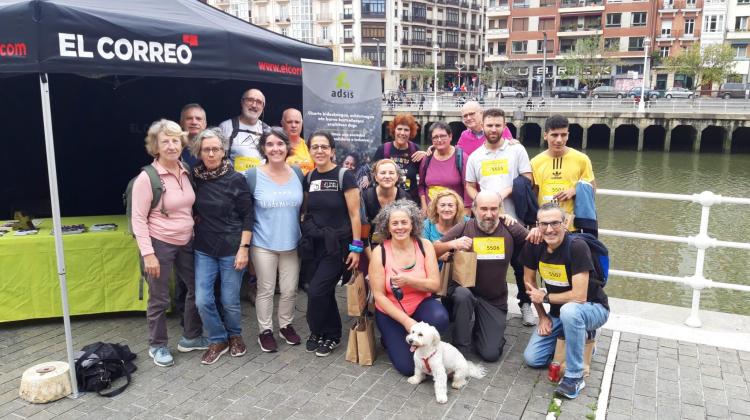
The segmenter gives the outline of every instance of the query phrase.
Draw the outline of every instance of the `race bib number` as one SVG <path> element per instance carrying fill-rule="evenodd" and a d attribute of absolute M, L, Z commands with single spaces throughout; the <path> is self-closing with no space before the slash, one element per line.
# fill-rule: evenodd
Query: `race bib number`
<path fill-rule="evenodd" d="M 549 264 L 540 261 L 538 266 L 540 275 L 544 282 L 552 286 L 565 287 L 569 287 L 569 282 L 565 266 L 560 264 Z"/>
<path fill-rule="evenodd" d="M 258 158 L 243 156 L 235 156 L 234 167 L 236 172 L 244 173 L 248 169 L 256 167 L 260 165 L 260 161 Z"/>
<path fill-rule="evenodd" d="M 473 240 L 473 249 L 476 254 L 477 252 L 477 260 L 501 260 L 505 259 L 505 242 L 503 237 L 475 237 Z"/>
<path fill-rule="evenodd" d="M 481 176 L 504 175 L 509 175 L 508 163 L 508 159 L 496 159 L 494 160 L 486 160 L 481 163 Z"/>
<path fill-rule="evenodd" d="M 430 200 L 434 200 L 438 193 L 442 191 L 447 190 L 447 188 L 442 186 L 430 186 L 428 189 L 428 195 L 430 199 Z"/>
<path fill-rule="evenodd" d="M 562 181 L 558 181 L 556 182 L 545 182 L 542 188 L 542 199 L 544 203 L 553 201 L 555 195 L 561 192 L 571 188 L 570 182 Z"/>

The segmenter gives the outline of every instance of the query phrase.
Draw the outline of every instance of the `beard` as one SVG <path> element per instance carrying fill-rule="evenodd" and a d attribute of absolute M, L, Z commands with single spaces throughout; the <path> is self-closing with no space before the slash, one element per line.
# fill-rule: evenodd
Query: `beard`
<path fill-rule="evenodd" d="M 250 120 L 257 121 L 261 115 L 262 111 L 254 111 L 242 108 L 242 113 L 244 117 Z"/>
<path fill-rule="evenodd" d="M 482 219 L 484 220 L 478 220 L 476 225 L 480 228 L 479 229 L 486 233 L 492 233 L 497 227 L 499 223 L 499 220 L 495 219 L 491 220 L 486 220 Z"/>

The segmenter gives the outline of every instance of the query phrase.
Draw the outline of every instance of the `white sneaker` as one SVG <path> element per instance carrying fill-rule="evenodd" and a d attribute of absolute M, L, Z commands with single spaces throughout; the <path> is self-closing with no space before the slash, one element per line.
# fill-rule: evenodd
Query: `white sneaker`
<path fill-rule="evenodd" d="M 520 308 L 522 316 L 522 321 L 523 325 L 528 326 L 532 326 L 537 324 L 537 320 L 529 303 L 523 303 Z"/>

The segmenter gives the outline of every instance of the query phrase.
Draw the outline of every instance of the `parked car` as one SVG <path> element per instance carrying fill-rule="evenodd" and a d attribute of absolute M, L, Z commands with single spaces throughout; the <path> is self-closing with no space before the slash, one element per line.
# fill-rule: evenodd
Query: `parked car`
<path fill-rule="evenodd" d="M 665 92 L 665 99 L 680 98 L 684 98 L 691 99 L 695 97 L 695 92 L 689 89 L 681 87 L 673 87 Z"/>
<path fill-rule="evenodd" d="M 586 96 L 586 92 L 577 89 L 571 86 L 559 86 L 553 88 L 551 92 L 551 96 L 555 98 L 582 98 Z"/>
<path fill-rule="evenodd" d="M 649 89 L 645 89 L 645 95 L 647 99 L 656 99 L 661 97 L 660 92 L 655 90 Z M 627 96 L 633 98 L 641 96 L 641 87 L 632 87 L 628 92 Z"/>
<path fill-rule="evenodd" d="M 622 98 L 627 94 L 623 91 L 615 88 L 611 86 L 599 86 L 591 91 L 591 96 L 594 98 Z"/>
<path fill-rule="evenodd" d="M 496 96 L 500 98 L 511 97 L 522 98 L 526 96 L 526 92 L 517 89 L 509 86 L 503 86 L 496 92 Z"/>
<path fill-rule="evenodd" d="M 725 99 L 736 98 L 745 98 L 745 91 L 750 88 L 750 84 L 736 83 L 729 82 L 722 84 L 718 93 L 718 97 Z"/>

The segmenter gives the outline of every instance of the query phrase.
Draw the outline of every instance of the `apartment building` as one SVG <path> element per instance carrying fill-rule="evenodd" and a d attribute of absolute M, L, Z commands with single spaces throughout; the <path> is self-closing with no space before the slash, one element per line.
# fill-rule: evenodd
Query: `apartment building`
<path fill-rule="evenodd" d="M 654 66 L 652 70 L 651 86 L 659 90 L 664 90 L 674 86 L 681 87 L 693 87 L 693 81 L 689 76 L 670 73 L 664 68 L 663 64 L 666 58 L 675 55 L 688 48 L 694 43 L 700 43 L 702 47 L 714 43 L 721 43 L 723 39 L 723 28 L 724 17 L 720 13 L 722 8 L 713 6 L 703 9 L 711 0 L 658 0 L 658 19 L 655 27 L 654 36 L 655 42 L 654 51 L 658 51 L 658 56 L 654 61 Z M 710 11 L 712 17 L 710 21 L 703 16 Z M 724 4 L 724 14 L 726 13 Z"/>
<path fill-rule="evenodd" d="M 750 54 L 748 51 L 748 45 L 750 45 L 750 0 L 728 0 L 727 17 L 727 29 L 725 42 L 729 44 L 735 52 L 735 71 L 738 75 L 738 81 L 750 83 Z"/>
<path fill-rule="evenodd" d="M 224 11 L 230 14 L 246 21 L 250 21 L 250 10 L 251 0 L 208 0 L 207 4 Z"/>

